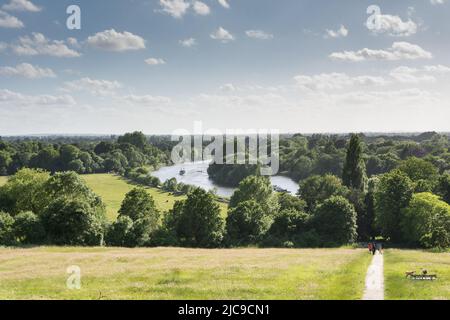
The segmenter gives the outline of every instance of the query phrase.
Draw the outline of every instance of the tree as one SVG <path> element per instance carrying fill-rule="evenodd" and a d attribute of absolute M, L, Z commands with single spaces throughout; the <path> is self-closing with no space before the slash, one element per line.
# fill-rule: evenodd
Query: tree
<path fill-rule="evenodd" d="M 7 183 L 2 188 L 1 195 L 3 205 L 0 204 L 1 207 L 13 215 L 17 214 L 22 211 L 31 211 L 38 214 L 43 210 L 47 203 L 45 201 L 45 194 L 44 187 L 50 176 L 48 173 L 38 169 L 22 169 L 9 178 Z"/>
<path fill-rule="evenodd" d="M 15 245 L 14 228 L 13 230 L 14 222 L 14 218 L 12 217 L 8 214 L 4 212 L 0 212 L 0 245 L 6 245 L 4 246 Z"/>
<path fill-rule="evenodd" d="M 347 151 L 346 159 L 344 165 L 342 177 L 344 185 L 350 188 L 358 190 L 364 192 L 366 189 L 367 179 L 365 162 L 363 156 L 363 144 L 362 140 L 359 135 L 353 134 L 351 137 Z"/>
<path fill-rule="evenodd" d="M 73 171 L 80 174 L 84 173 L 86 170 L 86 168 L 85 168 L 82 160 L 78 159 L 70 161 L 67 165 L 67 169 L 71 171 Z"/>
<path fill-rule="evenodd" d="M 434 188 L 437 182 L 438 176 L 438 171 L 436 167 L 431 163 L 425 160 L 414 157 L 411 157 L 405 160 L 400 164 L 399 169 L 407 175 L 415 184 L 415 192 L 431 192 Z"/>
<path fill-rule="evenodd" d="M 430 193 L 414 194 L 408 207 L 403 210 L 403 214 L 401 224 L 404 239 L 411 245 L 419 245 L 428 248 L 435 247 L 446 248 L 450 247 L 450 205 L 440 200 L 439 197 Z"/>
<path fill-rule="evenodd" d="M 109 227 L 105 239 L 107 245 L 112 246 L 130 246 L 127 242 L 128 236 L 132 229 L 133 225 L 133 221 L 130 217 L 126 216 L 119 216 L 115 222 Z"/>
<path fill-rule="evenodd" d="M 60 165 L 63 170 L 70 170 L 69 165 L 72 161 L 78 160 L 79 155 L 80 153 L 80 149 L 75 146 L 69 144 L 65 144 L 61 146 L 60 151 L 60 156 L 59 161 L 60 159 Z"/>
<path fill-rule="evenodd" d="M 145 218 L 146 219 L 151 219 L 156 227 L 159 220 L 159 212 L 156 207 L 155 203 L 152 196 L 143 188 L 135 188 L 127 193 L 119 211 L 120 216 L 128 216 L 134 221 Z"/>
<path fill-rule="evenodd" d="M 42 186 L 45 193 L 44 200 L 48 204 L 56 199 L 61 198 L 68 200 L 75 200 L 85 202 L 93 209 L 98 217 L 104 219 L 105 207 L 102 201 L 102 199 L 91 190 L 80 176 L 74 172 L 61 172 L 55 174 Z"/>
<path fill-rule="evenodd" d="M 375 192 L 379 181 L 378 177 L 371 177 L 368 182 L 368 191 L 364 198 L 364 203 L 365 209 L 363 215 L 358 215 L 357 221 L 358 229 L 358 236 L 360 240 L 366 241 L 371 239 L 376 236 L 375 225 Z"/>
<path fill-rule="evenodd" d="M 236 246 L 244 246 L 252 244 L 257 244 L 261 239 L 272 223 L 272 219 L 270 216 L 266 215 L 260 205 L 253 200 L 250 200 L 239 203 L 237 207 L 230 209 L 226 221 L 226 242 L 231 245 Z"/>
<path fill-rule="evenodd" d="M 15 237 L 20 244 L 41 244 L 45 239 L 45 231 L 40 217 L 33 213 L 28 211 L 29 212 L 22 212 L 15 216 L 15 219 L 13 227 Z"/>
<path fill-rule="evenodd" d="M 322 244 L 326 246 L 333 245 L 337 246 L 355 242 L 357 236 L 356 213 L 355 209 L 349 201 L 343 197 L 339 196 L 333 196 L 317 206 L 314 212 L 313 219 L 313 225 L 320 237 Z"/>
<path fill-rule="evenodd" d="M 391 241 L 398 243 L 402 241 L 402 233 L 400 227 L 400 223 L 402 214 L 402 210 L 408 206 L 412 196 L 414 187 L 413 183 L 406 174 L 399 170 L 395 170 L 381 176 L 375 195 L 375 222 L 381 233 L 386 238 L 390 238 Z"/>
<path fill-rule="evenodd" d="M 143 150 L 147 144 L 147 139 L 145 135 L 141 132 L 136 131 L 136 132 L 131 133 L 127 133 L 124 135 L 119 137 L 118 139 L 118 143 L 121 144 L 128 143 L 135 146 L 136 147 L 141 150 Z"/>
<path fill-rule="evenodd" d="M 305 242 L 305 235 L 309 230 L 310 215 L 304 212 L 291 209 L 283 209 L 275 218 L 270 228 L 266 234 L 264 245 L 268 246 L 285 247 L 296 247 L 309 244 Z"/>
<path fill-rule="evenodd" d="M 0 150 L 0 176 L 7 175 L 9 166 L 12 162 L 12 159 L 10 153 L 4 150 Z"/>
<path fill-rule="evenodd" d="M 269 215 L 274 215 L 278 210 L 278 203 L 276 195 L 273 191 L 271 183 L 268 177 L 262 176 L 250 176 L 241 181 L 238 187 L 233 194 L 230 200 L 229 208 L 234 208 L 238 206 L 241 202 L 252 200 L 256 201 L 261 207 L 264 212 Z"/>
<path fill-rule="evenodd" d="M 220 213 L 220 207 L 215 201 L 213 195 L 199 188 L 197 188 L 187 196 L 186 200 L 176 202 L 172 210 L 169 211 L 165 220 L 165 228 L 174 234 L 180 245 L 191 247 L 202 247 L 208 248 L 220 246 L 223 236 L 224 223 Z"/>
<path fill-rule="evenodd" d="M 350 192 L 348 188 L 344 186 L 339 178 L 330 174 L 322 176 L 315 175 L 306 179 L 300 183 L 299 193 L 301 198 L 305 200 L 309 211 L 312 212 L 318 203 L 322 202 L 332 196 L 340 196 L 347 197 Z"/>
<path fill-rule="evenodd" d="M 95 211 L 89 203 L 80 199 L 69 199 L 61 197 L 52 202 L 45 210 L 42 216 L 42 221 L 50 242 L 57 245 L 70 245 L 93 246 L 97 246 L 102 244 L 104 232 L 104 221 L 97 215 Z"/>
<path fill-rule="evenodd" d="M 305 211 L 307 205 L 305 200 L 299 198 L 288 193 L 284 192 L 285 193 L 279 193 L 278 196 L 279 209 L 280 211 L 287 210 L 303 211 Z"/>
<path fill-rule="evenodd" d="M 436 193 L 442 197 L 443 201 L 444 201 L 449 204 L 450 204 L 450 173 L 446 173 L 448 174 L 444 174 L 439 177 L 436 189 Z"/>
<path fill-rule="evenodd" d="M 110 142 L 108 142 L 102 141 L 95 146 L 94 151 L 97 155 L 100 155 L 104 154 L 109 153 L 115 149 L 114 144 Z"/>
<path fill-rule="evenodd" d="M 57 162 L 59 158 L 59 152 L 52 147 L 53 146 L 49 146 L 41 150 L 34 156 L 30 159 L 30 167 L 35 168 L 40 168 L 51 172 L 55 172 L 57 169 Z"/>

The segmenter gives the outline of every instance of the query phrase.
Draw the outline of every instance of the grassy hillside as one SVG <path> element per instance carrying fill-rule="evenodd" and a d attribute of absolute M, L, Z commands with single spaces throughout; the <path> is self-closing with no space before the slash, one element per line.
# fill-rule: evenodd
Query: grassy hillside
<path fill-rule="evenodd" d="M 7 181 L 8 177 L 0 176 L 0 186 L 4 185 Z"/>
<path fill-rule="evenodd" d="M 438 253 L 416 250 L 397 250 L 393 249 L 386 251 L 385 257 L 385 288 L 386 299 L 417 299 L 422 300 L 441 299 L 450 300 L 450 252 L 444 253 Z M 419 273 L 425 268 L 431 274 L 438 274 L 438 279 L 434 281 L 421 281 L 406 279 L 405 272 L 410 271 L 415 271 Z"/>
<path fill-rule="evenodd" d="M 168 248 L 138 249 L 98 248 L 69 248 L 41 247 L 30 249 L 0 249 L 0 299 L 210 299 L 359 299 L 363 292 L 365 273 L 371 257 L 365 250 L 345 249 L 318 249 L 314 250 L 276 249 L 246 249 L 212 250 Z M 66 288 L 66 267 L 76 265 L 81 268 L 81 290 L 70 290 Z"/>
<path fill-rule="evenodd" d="M 135 186 L 126 180 L 119 176 L 108 174 L 94 174 L 90 175 L 83 175 L 82 177 L 93 191 L 100 196 L 101 196 L 107 207 L 107 215 L 110 220 L 115 220 L 118 211 L 124 198 L 126 193 L 130 191 Z M 147 188 L 148 192 L 152 195 L 158 208 L 162 211 L 166 211 L 172 208 L 175 201 L 184 199 L 185 197 L 177 197 L 155 188 Z M 224 203 L 220 203 L 221 208 L 224 215 L 226 214 L 227 207 Z"/>

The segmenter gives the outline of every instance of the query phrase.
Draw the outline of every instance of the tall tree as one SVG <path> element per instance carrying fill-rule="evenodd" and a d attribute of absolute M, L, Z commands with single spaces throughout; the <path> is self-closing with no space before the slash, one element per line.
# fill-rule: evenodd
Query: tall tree
<path fill-rule="evenodd" d="M 413 194 L 414 188 L 414 184 L 408 176 L 400 170 L 397 169 L 386 174 L 381 177 L 375 192 L 375 221 L 376 225 L 380 230 L 382 235 L 386 238 L 390 238 L 393 242 L 398 243 L 402 241 L 403 239 L 400 227 L 402 212 L 408 206 Z"/>
<path fill-rule="evenodd" d="M 366 168 L 363 156 L 363 144 L 362 140 L 359 135 L 353 134 L 351 137 L 348 147 L 342 175 L 343 182 L 345 186 L 364 192 L 365 192 L 367 185 L 367 179 Z"/>

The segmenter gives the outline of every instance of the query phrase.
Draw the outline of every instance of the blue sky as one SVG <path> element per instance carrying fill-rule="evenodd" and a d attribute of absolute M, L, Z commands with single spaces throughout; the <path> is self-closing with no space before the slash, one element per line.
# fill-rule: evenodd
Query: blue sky
<path fill-rule="evenodd" d="M 260 0 L 93 0 L 70 1 L 29 0 L 0 0 L 0 134 L 75 133 L 120 133 L 132 130 L 141 130 L 147 133 L 169 133 L 178 128 L 192 129 L 193 121 L 202 121 L 205 129 L 276 129 L 286 132 L 314 132 L 450 130 L 449 80 L 450 76 L 450 1 L 440 0 L 400 1 Z M 81 30 L 69 30 L 66 26 L 66 8 L 74 3 L 81 8 Z M 367 7 L 377 5 L 380 10 L 372 21 L 379 22 L 374 29 L 368 21 Z"/>

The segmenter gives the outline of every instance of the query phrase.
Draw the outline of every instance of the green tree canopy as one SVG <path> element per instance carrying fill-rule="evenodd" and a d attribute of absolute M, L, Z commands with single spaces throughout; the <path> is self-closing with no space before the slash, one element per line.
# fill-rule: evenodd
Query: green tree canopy
<path fill-rule="evenodd" d="M 262 238 L 272 223 L 272 218 L 266 214 L 258 203 L 252 200 L 242 202 L 236 207 L 229 210 L 226 222 L 226 242 L 231 245 L 236 246 L 248 245 L 252 244 L 256 245 Z"/>
<path fill-rule="evenodd" d="M 404 209 L 401 225 L 404 239 L 412 245 L 419 245 L 426 248 L 437 247 L 446 248 L 450 247 L 450 205 L 440 200 L 439 197 L 430 193 L 414 194 L 407 208 Z"/>
<path fill-rule="evenodd" d="M 364 192 L 367 186 L 367 177 L 366 170 L 365 161 L 363 157 L 363 144 L 362 140 L 359 135 L 353 134 L 351 137 L 348 147 L 342 175 L 343 183 L 347 187 L 358 190 Z"/>
<path fill-rule="evenodd" d="M 266 214 L 273 215 L 278 211 L 278 203 L 276 195 L 273 191 L 273 189 L 269 178 L 265 176 L 250 176 L 241 181 L 241 182 L 236 190 L 233 194 L 230 200 L 230 208 L 238 207 L 239 203 L 247 201 L 252 200 L 256 201 L 261 207 Z"/>
<path fill-rule="evenodd" d="M 375 192 L 375 222 L 381 233 L 386 238 L 390 238 L 393 242 L 398 243 L 402 241 L 402 233 L 400 227 L 400 223 L 402 214 L 402 210 L 408 206 L 412 196 L 414 187 L 413 183 L 409 177 L 403 172 L 399 170 L 395 170 L 383 175 L 382 175 Z"/>
<path fill-rule="evenodd" d="M 323 176 L 315 175 L 308 178 L 301 182 L 299 191 L 300 197 L 306 201 L 309 211 L 312 212 L 318 203 L 322 202 L 332 196 L 339 196 L 348 197 L 350 190 L 342 184 L 342 181 L 338 177 L 328 174 Z"/>
<path fill-rule="evenodd" d="M 125 198 L 122 203 L 119 213 L 122 216 L 126 216 L 130 217 L 134 221 L 144 218 L 149 218 L 153 220 L 155 225 L 158 223 L 160 214 L 156 207 L 153 197 L 143 188 L 135 188 L 126 194 Z"/>
<path fill-rule="evenodd" d="M 313 225 L 320 237 L 322 244 L 327 245 L 337 245 L 337 246 L 355 242 L 356 241 L 357 231 L 356 219 L 357 215 L 353 206 L 346 198 L 339 196 L 333 196 L 322 203 L 318 205 L 314 212 L 313 219 Z"/>
<path fill-rule="evenodd" d="M 165 220 L 165 228 L 173 232 L 180 245 L 191 247 L 206 247 L 204 248 L 216 247 L 221 243 L 223 236 L 224 222 L 220 214 L 220 206 L 216 203 L 213 195 L 199 188 L 197 188 L 188 195 L 186 200 L 175 203 L 173 209 L 167 213 Z"/>

